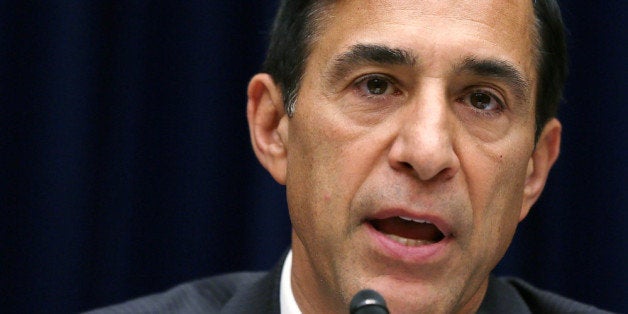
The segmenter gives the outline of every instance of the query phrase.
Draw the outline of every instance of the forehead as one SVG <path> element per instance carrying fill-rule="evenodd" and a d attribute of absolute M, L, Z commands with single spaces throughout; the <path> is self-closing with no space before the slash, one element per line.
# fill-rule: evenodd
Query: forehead
<path fill-rule="evenodd" d="M 499 21 L 510 18 L 512 16 L 518 16 L 517 21 L 533 13 L 533 0 L 381 0 L 377 1 L 373 0 L 345 0 L 332 2 L 334 4 L 335 13 L 343 15 L 348 14 L 355 17 L 364 16 L 374 20 L 379 20 L 386 19 L 387 14 L 395 11 L 400 12 L 406 16 L 408 20 L 412 20 L 420 15 L 431 15 L 441 17 L 447 17 L 457 19 L 469 19 L 492 25 L 500 25 Z"/>
<path fill-rule="evenodd" d="M 412 51 L 424 62 L 444 61 L 448 58 L 483 57 L 496 57 L 517 64 L 523 72 L 529 72 L 530 76 L 534 76 L 537 46 L 534 12 L 531 0 L 494 0 L 470 1 L 450 0 L 398 1 L 348 0 L 337 1 L 326 9 L 317 21 L 318 29 L 317 34 L 312 43 L 312 55 L 320 57 L 318 63 L 324 62 L 357 43 L 373 43 L 402 48 Z"/>

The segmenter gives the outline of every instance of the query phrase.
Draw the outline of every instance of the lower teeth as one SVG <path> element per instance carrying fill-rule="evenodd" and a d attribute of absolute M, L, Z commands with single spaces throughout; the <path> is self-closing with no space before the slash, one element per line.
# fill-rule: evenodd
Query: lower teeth
<path fill-rule="evenodd" d="M 395 241 L 406 246 L 418 246 L 431 244 L 435 243 L 434 241 L 417 239 L 410 239 L 391 234 L 386 234 L 386 236 Z"/>

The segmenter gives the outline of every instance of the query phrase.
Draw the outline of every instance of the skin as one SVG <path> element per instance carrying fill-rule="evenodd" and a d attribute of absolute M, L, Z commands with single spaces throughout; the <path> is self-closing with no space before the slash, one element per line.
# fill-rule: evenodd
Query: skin
<path fill-rule="evenodd" d="M 486 292 L 489 274 L 507 250 L 517 226 L 541 193 L 549 171 L 559 153 L 561 125 L 555 118 L 546 124 L 538 143 L 534 142 L 534 98 L 537 80 L 532 7 L 530 1 L 344 1 L 332 6 L 319 31 L 306 65 L 294 115 L 289 118 L 284 112 L 280 89 L 268 74 L 257 74 L 249 83 L 247 115 L 254 151 L 262 164 L 280 184 L 285 184 L 293 229 L 292 240 L 293 259 L 292 286 L 296 301 L 304 313 L 345 313 L 352 296 L 362 288 L 372 288 L 383 294 L 392 313 L 468 313 L 477 311 Z M 435 222 L 446 237 L 436 245 L 427 243 L 408 247 L 394 242 L 374 229 L 371 220 L 402 214 Z M 359 45 L 403 51 L 404 62 L 349 61 Z M 512 76 L 489 75 L 465 66 L 465 60 L 496 61 L 513 69 L 520 80 L 514 84 Z M 489 96 L 488 108 L 475 108 L 474 92 Z"/>

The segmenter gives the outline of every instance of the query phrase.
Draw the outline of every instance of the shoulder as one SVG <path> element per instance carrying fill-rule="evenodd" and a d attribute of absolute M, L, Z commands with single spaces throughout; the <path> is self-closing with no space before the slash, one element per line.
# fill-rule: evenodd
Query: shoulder
<path fill-rule="evenodd" d="M 243 293 L 248 294 L 264 277 L 268 273 L 264 272 L 240 272 L 210 277 L 182 284 L 164 292 L 146 296 L 123 303 L 92 311 L 87 313 L 97 314 L 112 313 L 215 313 L 219 311 L 236 296 Z"/>
<path fill-rule="evenodd" d="M 518 278 L 510 277 L 492 278 L 488 288 L 493 290 L 493 294 L 511 294 L 510 300 L 518 299 L 523 302 L 531 313 L 611 313 L 586 304 L 581 303 L 549 291 L 540 289 Z M 517 293 L 515 297 L 513 293 Z"/>

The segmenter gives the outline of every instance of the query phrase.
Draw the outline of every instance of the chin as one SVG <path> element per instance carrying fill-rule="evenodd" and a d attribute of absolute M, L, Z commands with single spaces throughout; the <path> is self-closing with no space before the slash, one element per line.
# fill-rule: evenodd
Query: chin
<path fill-rule="evenodd" d="M 416 298 L 412 299 L 408 295 L 406 298 L 398 296 L 390 297 L 385 297 L 390 313 L 400 314 L 407 313 L 448 313 L 453 312 L 451 307 L 447 306 L 443 304 L 439 304 L 436 300 L 428 300 Z"/>
<path fill-rule="evenodd" d="M 411 282 L 404 280 L 397 280 L 389 278 L 380 278 L 370 281 L 370 284 L 366 284 L 364 288 L 372 289 L 380 293 L 384 298 L 391 313 L 445 313 L 454 311 L 454 307 L 451 303 L 452 295 L 443 292 L 444 289 L 440 289 L 418 282 Z"/>

